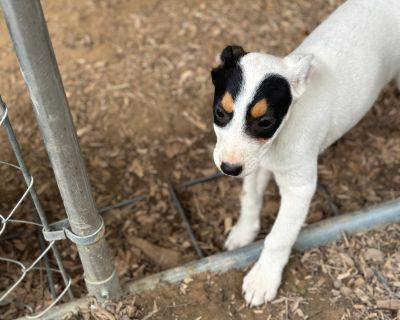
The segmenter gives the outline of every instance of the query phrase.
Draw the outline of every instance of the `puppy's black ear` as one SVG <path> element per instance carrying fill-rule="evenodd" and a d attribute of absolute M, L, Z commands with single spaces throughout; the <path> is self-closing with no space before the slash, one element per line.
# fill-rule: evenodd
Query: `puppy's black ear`
<path fill-rule="evenodd" d="M 220 66 L 217 67 L 212 69 L 211 74 L 212 81 L 215 87 L 218 78 L 220 75 L 222 71 L 222 67 Z"/>
<path fill-rule="evenodd" d="M 246 53 L 242 47 L 241 46 L 237 46 L 233 45 L 231 46 L 227 46 L 222 52 L 220 56 L 221 59 L 224 64 L 231 64 L 237 62 L 240 58 L 246 54 Z"/>
<path fill-rule="evenodd" d="M 223 69 L 225 65 L 228 66 L 234 65 L 240 58 L 246 54 L 247 54 L 241 46 L 237 46 L 233 45 L 231 46 L 227 46 L 221 53 L 217 62 L 219 66 L 213 69 L 212 68 L 211 75 L 213 84 L 216 85 L 217 80 L 224 71 Z"/>

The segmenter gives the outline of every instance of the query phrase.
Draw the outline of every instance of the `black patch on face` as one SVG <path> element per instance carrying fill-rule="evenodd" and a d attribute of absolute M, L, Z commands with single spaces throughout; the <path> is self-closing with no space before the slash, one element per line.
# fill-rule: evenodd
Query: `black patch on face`
<path fill-rule="evenodd" d="M 246 115 L 245 132 L 251 137 L 259 139 L 267 139 L 271 138 L 279 127 L 288 111 L 290 105 L 292 101 L 292 97 L 288 81 L 283 76 L 273 74 L 267 77 L 260 85 L 254 97 L 253 101 L 249 104 Z M 253 118 L 251 115 L 251 108 L 262 99 L 266 99 L 268 107 L 266 114 L 257 118 Z"/>
<path fill-rule="evenodd" d="M 222 52 L 220 56 L 222 63 L 221 65 L 211 71 L 212 81 L 215 87 L 213 106 L 214 123 L 218 126 L 223 127 L 227 125 L 232 118 L 234 112 L 229 113 L 224 110 L 221 105 L 221 101 L 226 92 L 229 92 L 234 100 L 238 94 L 243 80 L 242 70 L 238 64 L 240 58 L 247 54 L 241 46 L 227 46 Z"/>

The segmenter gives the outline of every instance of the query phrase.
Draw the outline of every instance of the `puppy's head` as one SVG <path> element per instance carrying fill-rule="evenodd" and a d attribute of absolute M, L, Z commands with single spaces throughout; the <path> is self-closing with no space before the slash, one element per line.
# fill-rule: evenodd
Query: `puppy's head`
<path fill-rule="evenodd" d="M 214 160 L 217 167 L 226 174 L 234 176 L 245 176 L 251 173 L 258 165 L 262 157 L 268 149 L 288 116 L 291 107 L 294 103 L 304 92 L 311 69 L 312 55 L 301 55 L 292 54 L 284 58 L 277 57 L 261 53 L 248 53 L 238 46 L 227 46 L 220 55 L 220 65 L 212 70 L 211 75 L 215 90 L 213 106 L 214 128 L 217 138 L 217 143 L 214 150 Z"/>

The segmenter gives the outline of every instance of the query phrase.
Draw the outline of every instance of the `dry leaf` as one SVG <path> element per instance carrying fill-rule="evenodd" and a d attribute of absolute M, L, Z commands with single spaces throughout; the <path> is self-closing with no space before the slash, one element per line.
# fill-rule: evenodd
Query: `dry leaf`
<path fill-rule="evenodd" d="M 188 146 L 184 141 L 176 140 L 166 144 L 165 149 L 165 153 L 168 158 L 172 158 L 176 156 L 177 155 L 184 153 L 187 150 Z"/>

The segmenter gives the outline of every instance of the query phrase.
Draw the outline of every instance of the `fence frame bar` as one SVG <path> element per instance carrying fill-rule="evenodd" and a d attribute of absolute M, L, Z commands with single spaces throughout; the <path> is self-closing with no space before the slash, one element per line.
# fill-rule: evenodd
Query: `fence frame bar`
<path fill-rule="evenodd" d="M 102 226 L 102 219 L 97 210 L 92 194 L 88 177 L 80 149 L 60 74 L 49 35 L 42 8 L 39 0 L 0 0 L 0 4 L 8 27 L 17 56 L 21 71 L 27 87 L 50 160 L 70 224 L 73 233 L 80 237 L 84 237 L 93 233 Z M 88 245 L 77 245 L 84 272 L 86 285 L 89 293 L 100 299 L 116 297 L 121 294 L 121 289 L 109 250 L 102 232 L 96 242 Z"/>

